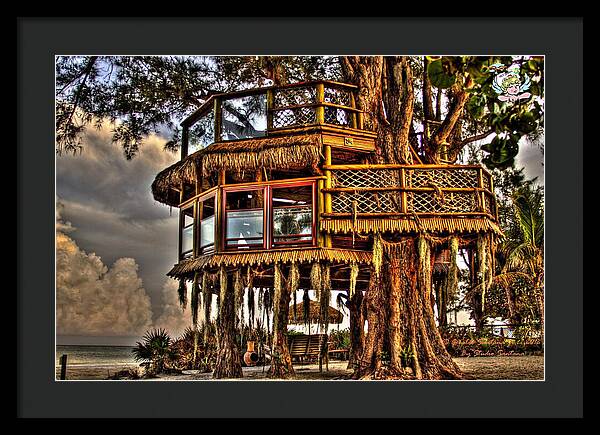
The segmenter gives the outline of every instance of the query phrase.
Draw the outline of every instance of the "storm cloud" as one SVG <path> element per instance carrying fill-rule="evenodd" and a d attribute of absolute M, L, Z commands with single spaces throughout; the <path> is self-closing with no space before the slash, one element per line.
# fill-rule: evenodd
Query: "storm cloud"
<path fill-rule="evenodd" d="M 56 157 L 56 190 L 62 204 L 62 216 L 65 221 L 70 221 L 78 229 L 72 238 L 81 250 L 95 253 L 107 264 L 112 264 L 121 258 L 135 258 L 139 276 L 143 281 L 154 315 L 159 317 L 162 313 L 162 299 L 163 285 L 167 279 L 166 274 L 177 260 L 177 211 L 157 202 L 152 198 L 150 186 L 157 173 L 177 160 L 177 155 L 163 150 L 166 139 L 153 134 L 146 138 L 137 156 L 131 160 L 126 159 L 121 148 L 112 142 L 112 127 L 105 122 L 99 130 L 89 129 L 84 138 L 82 152 L 75 155 L 65 154 Z"/>
<path fill-rule="evenodd" d="M 141 279 L 138 275 L 138 266 L 133 258 L 118 258 L 111 267 L 107 267 L 96 253 L 87 253 L 79 248 L 74 240 L 66 234 L 65 229 L 70 232 L 75 229 L 68 223 L 63 223 L 58 214 L 56 237 L 56 300 L 57 334 L 62 335 L 140 335 L 152 324 L 152 313 L 150 299 L 143 287 Z"/>

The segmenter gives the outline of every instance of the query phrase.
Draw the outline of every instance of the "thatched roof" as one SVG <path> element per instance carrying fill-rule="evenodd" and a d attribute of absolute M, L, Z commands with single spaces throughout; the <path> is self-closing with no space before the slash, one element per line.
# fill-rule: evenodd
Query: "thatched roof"
<path fill-rule="evenodd" d="M 501 236 L 504 235 L 497 224 L 490 219 L 483 217 L 476 218 L 466 217 L 435 217 L 427 218 L 421 217 L 417 219 L 411 216 L 406 217 L 375 219 L 357 219 L 355 222 L 350 219 L 322 219 L 320 222 L 320 229 L 328 232 L 339 233 L 349 233 L 353 231 L 361 233 L 390 232 L 402 232 L 407 233 L 424 231 L 431 232 L 467 233 L 486 232 L 493 232 Z"/>
<path fill-rule="evenodd" d="M 292 249 L 280 249 L 267 251 L 249 252 L 229 252 L 205 255 L 192 259 L 182 261 L 174 266 L 166 275 L 175 278 L 187 278 L 192 279 L 194 272 L 207 268 L 214 268 L 222 265 L 226 267 L 278 263 L 310 263 L 318 261 L 326 261 L 332 263 L 348 263 L 369 264 L 372 260 L 372 253 L 346 249 L 324 248 L 312 248 L 302 249 L 294 248 Z"/>
<path fill-rule="evenodd" d="M 293 302 L 290 306 L 290 310 L 288 318 L 288 324 L 304 324 L 309 322 L 305 322 L 304 313 L 304 302 L 299 302 L 296 306 L 295 316 L 294 311 Z M 309 320 L 311 324 L 315 324 L 319 322 L 320 306 L 316 301 L 311 300 L 309 304 Z M 330 306 L 328 308 L 328 322 L 331 324 L 338 324 L 343 322 L 343 314 L 338 310 Z"/>
<path fill-rule="evenodd" d="M 172 192 L 172 188 L 177 188 L 183 183 L 194 184 L 201 174 L 206 177 L 215 172 L 223 169 L 237 172 L 246 171 L 254 171 L 262 168 L 269 169 L 303 169 L 308 168 L 315 171 L 322 157 L 321 146 L 321 136 L 317 134 L 304 134 L 291 136 L 267 137 L 213 143 L 205 148 L 190 155 L 160 172 L 156 177 L 152 185 L 153 196 L 157 201 L 172 205 L 178 205 L 178 200 L 174 204 L 173 199 L 177 197 Z"/>

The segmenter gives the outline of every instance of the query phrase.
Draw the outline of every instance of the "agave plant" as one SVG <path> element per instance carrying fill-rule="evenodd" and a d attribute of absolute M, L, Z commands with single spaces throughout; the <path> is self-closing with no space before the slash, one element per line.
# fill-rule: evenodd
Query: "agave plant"
<path fill-rule="evenodd" d="M 146 332 L 141 342 L 137 342 L 132 352 L 136 361 L 141 362 L 141 366 L 145 368 L 147 373 L 154 374 L 162 373 L 170 366 L 170 362 L 176 359 L 176 353 L 171 347 L 171 338 L 167 332 L 163 329 L 153 329 Z"/>

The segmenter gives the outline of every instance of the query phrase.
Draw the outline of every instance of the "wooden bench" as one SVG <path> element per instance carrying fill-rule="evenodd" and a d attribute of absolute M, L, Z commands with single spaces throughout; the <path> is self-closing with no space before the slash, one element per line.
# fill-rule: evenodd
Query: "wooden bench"
<path fill-rule="evenodd" d="M 292 360 L 301 363 L 308 363 L 317 360 L 319 361 L 319 370 L 322 371 L 322 365 L 324 359 L 326 364 L 326 369 L 328 372 L 328 355 L 327 350 L 328 338 L 327 334 L 318 334 L 310 335 L 300 334 L 298 335 L 290 335 L 287 337 L 290 353 Z"/>

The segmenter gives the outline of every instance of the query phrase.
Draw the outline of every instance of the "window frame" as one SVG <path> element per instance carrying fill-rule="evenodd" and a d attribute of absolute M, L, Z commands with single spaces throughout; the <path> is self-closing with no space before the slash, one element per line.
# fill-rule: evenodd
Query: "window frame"
<path fill-rule="evenodd" d="M 198 256 L 213 253 L 217 251 L 217 233 L 218 211 L 217 189 L 212 189 L 204 194 L 199 195 L 195 201 L 196 213 L 195 224 L 197 229 L 196 232 L 195 248 L 194 250 L 195 256 Z M 202 230 L 201 224 L 202 220 L 199 211 L 200 207 L 199 206 L 201 202 L 203 202 L 212 199 L 214 203 L 214 211 L 213 240 L 212 244 L 201 246 Z M 205 252 L 203 252 L 203 248 L 212 247 L 212 249 Z"/>

